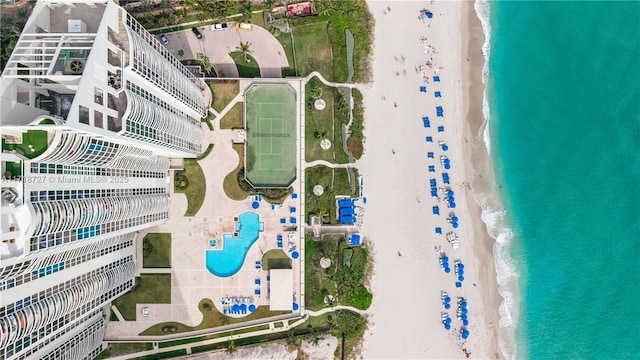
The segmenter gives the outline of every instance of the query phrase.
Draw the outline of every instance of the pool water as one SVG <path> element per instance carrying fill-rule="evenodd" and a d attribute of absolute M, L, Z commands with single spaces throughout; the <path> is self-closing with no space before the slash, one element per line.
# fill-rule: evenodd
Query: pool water
<path fill-rule="evenodd" d="M 243 265 L 247 252 L 259 237 L 259 233 L 264 230 L 264 224 L 259 221 L 259 214 L 252 212 L 246 212 L 239 215 L 235 228 L 237 231 L 238 236 L 236 237 L 231 234 L 223 234 L 223 250 L 206 250 L 206 267 L 209 272 L 218 277 L 229 277 L 236 274 Z"/>

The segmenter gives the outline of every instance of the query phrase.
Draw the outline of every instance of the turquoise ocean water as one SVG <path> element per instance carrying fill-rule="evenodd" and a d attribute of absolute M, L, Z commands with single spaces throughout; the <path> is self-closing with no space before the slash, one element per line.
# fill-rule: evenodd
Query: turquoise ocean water
<path fill-rule="evenodd" d="M 513 342 L 503 346 L 508 357 L 538 359 L 615 359 L 636 358 L 640 335 L 636 305 L 640 298 L 640 38 L 640 1 L 584 2 L 507 1 L 489 4 L 489 10 L 484 16 L 490 26 L 488 77 L 486 97 L 489 114 L 490 150 L 504 213 L 503 229 L 492 229 L 501 235 L 502 251 L 497 262 L 498 277 L 503 279 L 501 292 L 511 294 L 512 300 L 503 311 L 503 333 L 512 332 L 513 338 L 504 335 L 503 340 Z"/>

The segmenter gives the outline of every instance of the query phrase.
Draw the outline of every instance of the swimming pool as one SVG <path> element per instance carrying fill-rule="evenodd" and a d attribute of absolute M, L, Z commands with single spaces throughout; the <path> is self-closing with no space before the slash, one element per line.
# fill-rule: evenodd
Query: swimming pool
<path fill-rule="evenodd" d="M 233 234 L 223 234 L 223 250 L 206 250 L 206 267 L 209 272 L 219 277 L 230 277 L 238 272 L 244 262 L 247 252 L 259 237 L 259 233 L 264 230 L 264 223 L 259 222 L 259 214 L 252 212 L 246 212 L 239 215 L 235 228 L 237 232 L 238 236 L 234 238 Z"/>

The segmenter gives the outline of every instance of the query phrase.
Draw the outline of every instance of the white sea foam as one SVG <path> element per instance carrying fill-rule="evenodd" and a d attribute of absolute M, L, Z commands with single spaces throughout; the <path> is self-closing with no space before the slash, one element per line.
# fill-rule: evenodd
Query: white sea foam
<path fill-rule="evenodd" d="M 499 292 L 503 299 L 499 309 L 500 317 L 499 323 L 500 329 L 500 344 L 503 355 L 508 359 L 513 359 L 517 357 L 517 350 L 515 340 L 515 329 L 518 317 L 518 302 L 517 297 L 518 291 L 517 282 L 519 275 L 517 264 L 509 252 L 513 237 L 513 232 L 508 226 L 506 219 L 507 213 L 500 202 L 499 193 L 493 178 L 489 179 L 485 176 L 484 183 L 474 184 L 474 199 L 482 208 L 482 221 L 486 224 L 489 235 L 496 240 L 493 249 Z M 487 83 L 489 72 L 489 64 L 491 36 L 490 13 L 490 2 L 483 0 L 475 0 L 474 8 L 482 24 L 485 40 L 482 49 L 485 61 L 482 73 L 482 81 L 485 86 L 483 100 L 483 113 L 485 120 L 485 125 L 482 131 L 482 136 L 487 152 L 487 161 L 490 162 L 491 146 L 490 128 L 489 124 L 491 113 L 487 93 Z M 493 170 L 490 165 L 489 174 Z"/>

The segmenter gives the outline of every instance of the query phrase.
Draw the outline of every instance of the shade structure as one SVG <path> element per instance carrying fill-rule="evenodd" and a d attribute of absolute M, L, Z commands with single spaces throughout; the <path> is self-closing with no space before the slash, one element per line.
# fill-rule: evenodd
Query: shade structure
<path fill-rule="evenodd" d="M 435 233 L 438 234 L 442 234 L 442 229 L 440 227 L 436 227 L 438 228 L 435 228 Z"/>
<path fill-rule="evenodd" d="M 248 309 L 250 312 L 254 312 L 256 310 L 256 306 L 254 304 L 250 304 L 248 307 Z"/>
<path fill-rule="evenodd" d="M 421 93 L 426 93 L 427 89 L 426 90 L 426 86 L 420 86 L 419 90 L 420 90 Z"/>
<path fill-rule="evenodd" d="M 433 79 L 434 82 L 440 82 L 440 77 L 438 76 L 434 76 Z"/>
<path fill-rule="evenodd" d="M 285 224 L 286 223 L 286 219 L 285 218 L 281 218 L 280 221 L 281 224 Z"/>
<path fill-rule="evenodd" d="M 352 207 L 341 207 L 339 210 L 339 212 L 340 216 L 347 215 L 351 215 L 355 213 L 355 209 Z"/>
<path fill-rule="evenodd" d="M 437 128 L 438 132 L 444 132 L 445 129 L 444 126 L 438 126 Z"/>
<path fill-rule="evenodd" d="M 460 288 L 462 287 L 462 283 L 460 282 L 456 282 L 455 284 L 456 288 Z"/>
<path fill-rule="evenodd" d="M 352 200 L 348 199 L 342 199 L 338 201 L 339 208 L 340 207 L 353 207 L 354 205 Z"/>
<path fill-rule="evenodd" d="M 426 142 L 433 142 L 433 138 L 431 136 L 427 136 L 426 138 Z"/>
<path fill-rule="evenodd" d="M 269 271 L 271 276 L 270 287 L 271 288 L 269 302 L 269 309 L 273 311 L 276 310 L 291 310 L 293 294 L 293 271 L 290 269 L 270 269 Z"/>

